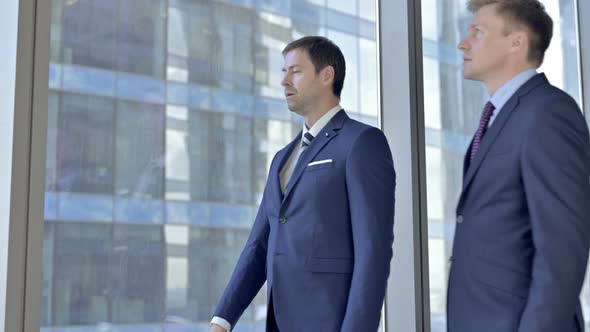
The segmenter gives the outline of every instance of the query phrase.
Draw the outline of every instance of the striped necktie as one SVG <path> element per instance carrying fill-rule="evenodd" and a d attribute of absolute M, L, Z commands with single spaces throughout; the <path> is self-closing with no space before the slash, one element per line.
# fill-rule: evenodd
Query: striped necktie
<path fill-rule="evenodd" d="M 473 140 L 472 147 L 470 153 L 470 161 L 473 160 L 479 148 L 482 139 L 487 129 L 490 120 L 494 110 L 495 110 L 495 106 L 490 102 L 488 101 L 485 106 L 480 120 L 480 124 L 477 130 Z"/>
<path fill-rule="evenodd" d="M 301 143 L 301 149 L 300 153 L 303 153 L 311 143 L 311 142 L 314 138 L 315 137 L 308 132 L 307 132 L 303 135 Z"/>

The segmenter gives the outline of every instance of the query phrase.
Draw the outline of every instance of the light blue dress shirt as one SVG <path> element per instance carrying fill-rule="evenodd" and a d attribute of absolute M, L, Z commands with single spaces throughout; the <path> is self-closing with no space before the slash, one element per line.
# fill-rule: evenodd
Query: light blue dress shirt
<path fill-rule="evenodd" d="M 537 74 L 536 69 L 528 69 L 518 74 L 511 79 L 498 89 L 488 100 L 494 105 L 495 109 L 488 125 L 488 129 L 491 126 L 495 119 L 507 102 L 521 86 Z"/>

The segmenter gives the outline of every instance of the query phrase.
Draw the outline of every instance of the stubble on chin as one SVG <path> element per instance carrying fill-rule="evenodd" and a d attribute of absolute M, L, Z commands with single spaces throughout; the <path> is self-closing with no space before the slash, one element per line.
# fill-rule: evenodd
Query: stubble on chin
<path fill-rule="evenodd" d="M 288 108 L 290 112 L 297 113 L 297 109 L 296 107 L 291 105 L 292 104 L 288 104 Z"/>
<path fill-rule="evenodd" d="M 287 102 L 288 108 L 290 112 L 300 115 L 302 115 L 303 112 L 299 104 L 291 103 Z"/>

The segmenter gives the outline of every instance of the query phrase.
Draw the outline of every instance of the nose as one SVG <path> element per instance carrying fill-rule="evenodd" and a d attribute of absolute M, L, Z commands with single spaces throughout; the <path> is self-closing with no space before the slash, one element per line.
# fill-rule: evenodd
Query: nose
<path fill-rule="evenodd" d="M 461 40 L 457 46 L 458 49 L 462 51 L 466 51 L 468 49 L 468 45 L 467 38 L 464 38 L 466 39 Z"/>
<path fill-rule="evenodd" d="M 281 81 L 281 85 L 285 87 L 285 86 L 289 86 L 291 85 L 291 81 L 290 76 L 288 73 L 284 73 L 283 78 Z"/>

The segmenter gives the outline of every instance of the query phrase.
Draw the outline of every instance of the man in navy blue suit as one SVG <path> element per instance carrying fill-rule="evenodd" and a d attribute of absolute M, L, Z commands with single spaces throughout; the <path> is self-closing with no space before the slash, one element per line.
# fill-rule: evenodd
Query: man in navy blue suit
<path fill-rule="evenodd" d="M 463 72 L 466 79 L 483 81 L 490 97 L 483 110 L 479 126 L 466 154 L 464 164 L 463 190 L 457 206 L 457 220 L 449 279 L 447 318 L 449 332 L 566 332 L 583 331 L 584 325 L 579 297 L 587 265 L 590 237 L 590 142 L 586 123 L 576 102 L 564 92 L 550 84 L 544 75 L 536 72 L 550 43 L 553 23 L 540 2 L 536 0 L 470 0 L 467 8 L 475 14 L 466 37 L 458 46 L 463 53 Z"/>
<path fill-rule="evenodd" d="M 291 42 L 284 50 L 283 85 L 289 109 L 305 118 L 303 129 L 292 142 L 277 153 L 272 161 L 262 201 L 250 235 L 227 287 L 214 313 L 210 331 L 226 331 L 231 329 L 266 281 L 268 289 L 267 331 L 296 332 L 311 331 L 334 332 L 377 331 L 392 255 L 395 175 L 391 153 L 385 137 L 380 130 L 350 119 L 339 103 L 345 75 L 345 60 L 339 48 L 326 38 L 310 36 Z"/>

